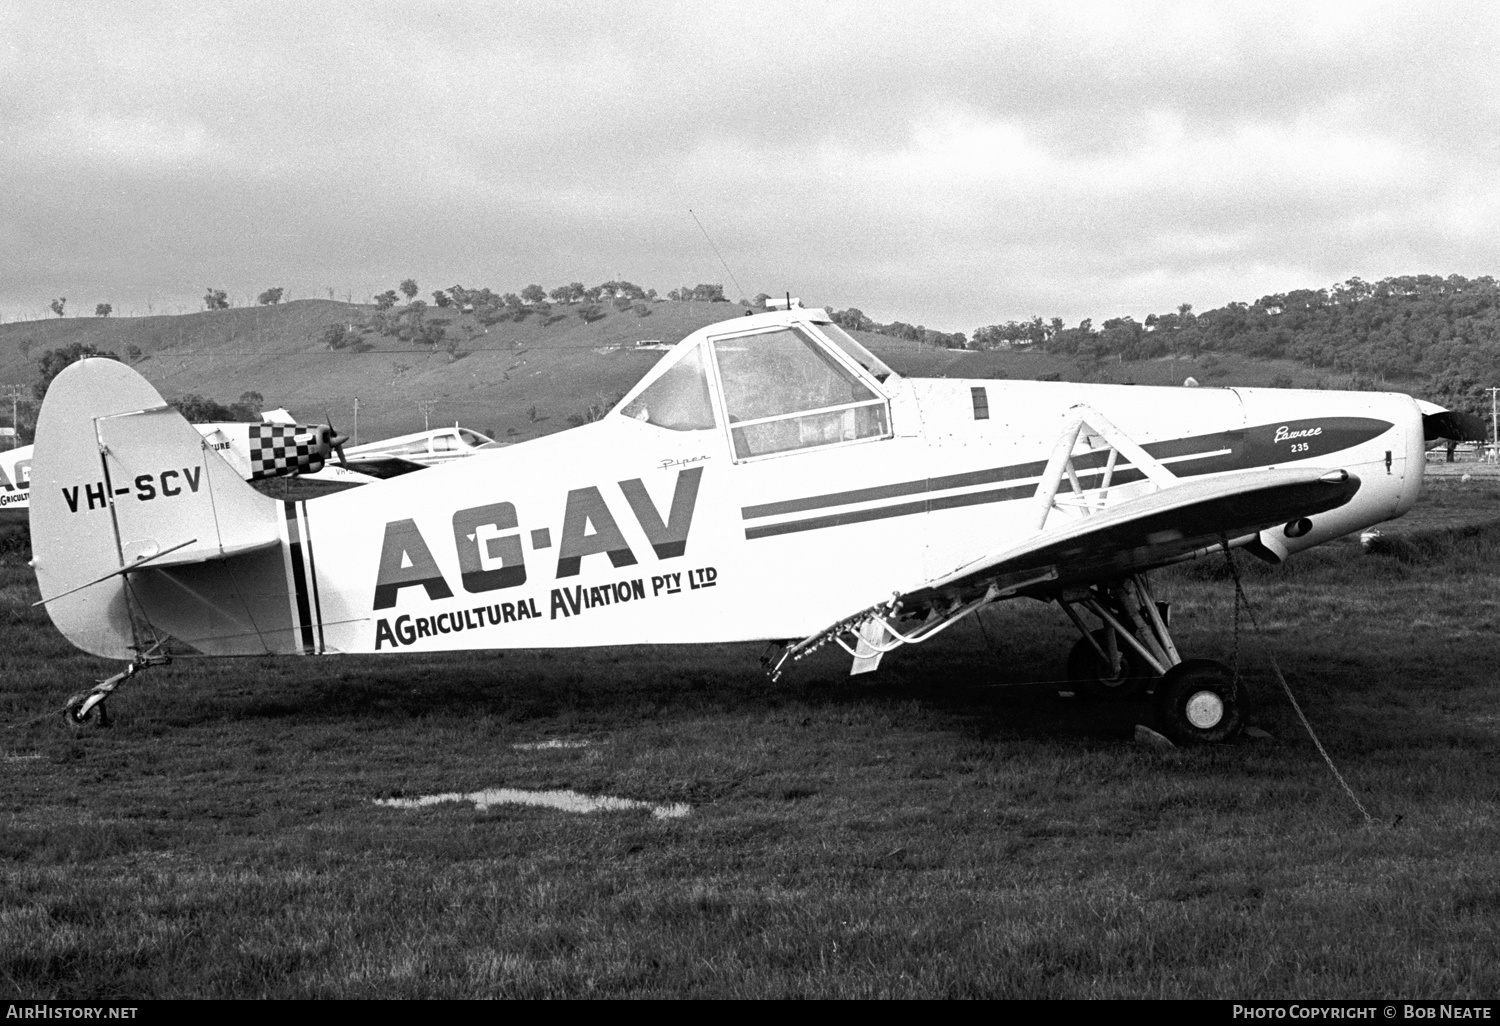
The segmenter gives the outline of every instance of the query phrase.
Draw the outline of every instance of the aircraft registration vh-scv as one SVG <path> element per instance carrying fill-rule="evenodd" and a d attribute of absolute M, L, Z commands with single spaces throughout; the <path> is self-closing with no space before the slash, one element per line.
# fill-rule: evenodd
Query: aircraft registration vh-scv
<path fill-rule="evenodd" d="M 874 670 L 886 652 L 922 642 L 988 604 L 1021 596 L 1057 603 L 1082 633 L 1069 658 L 1069 674 L 1090 691 L 1152 692 L 1160 727 L 1177 741 L 1223 741 L 1242 724 L 1236 677 L 1223 663 L 1181 657 L 1147 577 L 1152 569 L 1237 546 L 1270 561 L 1405 513 L 1418 497 L 1424 464 L 1424 413 L 1407 395 L 1247 388 L 1162 388 L 1046 382 L 907 378 L 895 373 L 819 310 L 795 308 L 713 324 L 683 339 L 600 421 L 451 464 L 306 501 L 277 501 L 251 488 L 132 368 L 97 358 L 71 365 L 54 380 L 37 422 L 31 518 L 35 570 L 52 622 L 78 648 L 130 662 L 123 672 L 67 703 L 75 722 L 100 719 L 107 694 L 141 667 L 164 661 L 173 642 L 208 655 L 335 654 L 757 641 L 776 643 L 766 661 L 771 674 L 831 641 L 849 651 L 854 674 Z"/>

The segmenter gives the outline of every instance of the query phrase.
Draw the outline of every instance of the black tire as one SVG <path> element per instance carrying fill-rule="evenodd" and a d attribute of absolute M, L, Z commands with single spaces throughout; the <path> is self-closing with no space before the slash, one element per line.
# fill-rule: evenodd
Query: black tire
<path fill-rule="evenodd" d="M 1122 642 L 1118 644 L 1121 660 L 1118 672 L 1111 672 L 1087 640 L 1080 638 L 1071 649 L 1067 661 L 1067 674 L 1079 697 L 1099 699 L 1129 700 L 1138 697 L 1155 677 L 1154 671 L 1128 643 Z M 1107 649 L 1108 628 L 1100 628 L 1090 632 L 1101 649 Z"/>
<path fill-rule="evenodd" d="M 63 713 L 65 725 L 72 729 L 107 728 L 110 724 L 109 715 L 104 702 L 96 703 L 86 714 L 79 716 L 78 711 L 91 693 L 83 692 L 71 697 L 66 703 Z"/>
<path fill-rule="evenodd" d="M 1162 678 L 1155 692 L 1156 710 L 1162 733 L 1178 744 L 1212 744 L 1226 741 L 1238 733 L 1243 725 L 1243 704 L 1230 667 L 1212 660 L 1191 659 L 1170 668 Z"/>

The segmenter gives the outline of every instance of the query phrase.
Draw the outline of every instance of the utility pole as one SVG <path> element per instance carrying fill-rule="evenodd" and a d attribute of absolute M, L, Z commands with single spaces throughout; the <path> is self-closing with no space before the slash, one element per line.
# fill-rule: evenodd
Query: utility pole
<path fill-rule="evenodd" d="M 358 423 L 359 403 L 359 397 L 355 395 L 354 400 L 353 429 L 353 442 L 355 446 L 359 445 Z"/>
<path fill-rule="evenodd" d="M 440 400 L 434 399 L 429 399 L 425 400 L 416 400 L 417 404 L 422 408 L 424 417 L 424 431 L 430 431 L 429 415 L 430 411 L 430 406 Z"/>
<path fill-rule="evenodd" d="M 1492 447 L 1490 451 L 1491 462 L 1495 460 L 1496 446 L 1500 446 L 1500 418 L 1497 418 L 1497 393 L 1500 393 L 1500 388 L 1491 387 L 1486 390 L 1491 394 L 1492 408 Z"/>
<path fill-rule="evenodd" d="M 19 438 L 18 403 L 21 386 L 14 385 L 10 386 L 10 395 L 12 402 L 12 440 L 10 448 L 14 449 L 20 446 Z"/>

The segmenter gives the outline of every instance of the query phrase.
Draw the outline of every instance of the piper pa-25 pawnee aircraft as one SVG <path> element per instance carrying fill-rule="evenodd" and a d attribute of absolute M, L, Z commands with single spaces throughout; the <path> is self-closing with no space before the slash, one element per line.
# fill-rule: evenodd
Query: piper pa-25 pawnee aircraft
<path fill-rule="evenodd" d="M 129 366 L 102 358 L 78 361 L 54 380 L 37 422 L 31 521 L 35 573 L 52 622 L 80 649 L 130 663 L 120 674 L 69 701 L 68 716 L 86 722 L 118 683 L 183 646 L 208 655 L 317 655 L 749 641 L 775 642 L 766 659 L 771 674 L 830 642 L 850 653 L 854 674 L 871 670 L 896 647 L 920 644 L 990 603 L 1024 597 L 1056 602 L 1082 634 L 1068 661 L 1081 686 L 1122 693 L 1149 686 L 1163 730 L 1180 741 L 1222 741 L 1242 723 L 1235 677 L 1224 664 L 1181 656 L 1148 578 L 1154 568 L 1236 547 L 1275 563 L 1292 553 L 1403 514 L 1416 501 L 1424 469 L 1424 414 L 1407 395 L 1247 388 L 1177 388 L 901 377 L 818 310 L 795 308 L 713 324 L 683 339 L 600 421 L 413 474 L 305 501 L 279 501 L 253 489 Z"/>

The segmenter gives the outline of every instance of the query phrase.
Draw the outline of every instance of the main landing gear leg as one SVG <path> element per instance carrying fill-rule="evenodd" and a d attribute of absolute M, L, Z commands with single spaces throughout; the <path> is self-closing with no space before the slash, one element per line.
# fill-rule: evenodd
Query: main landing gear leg
<path fill-rule="evenodd" d="M 104 703 L 110 694 L 121 684 L 149 666 L 162 665 L 170 662 L 169 656 L 149 655 L 128 663 L 124 670 L 95 685 L 91 690 L 73 695 L 64 706 L 63 714 L 65 724 L 71 728 L 88 727 L 107 728 L 110 724 L 109 715 Z"/>
<path fill-rule="evenodd" d="M 1159 726 L 1170 739 L 1185 744 L 1221 742 L 1235 735 L 1243 723 L 1238 681 L 1231 668 L 1210 659 L 1182 660 L 1171 637 L 1167 605 L 1155 601 L 1146 575 L 1140 573 L 1129 578 L 1060 594 L 1057 599 L 1082 636 L 1069 655 L 1068 676 L 1082 695 L 1132 698 L 1151 687 Z M 1100 627 L 1091 630 L 1078 611 L 1079 606 L 1099 619 Z"/>

